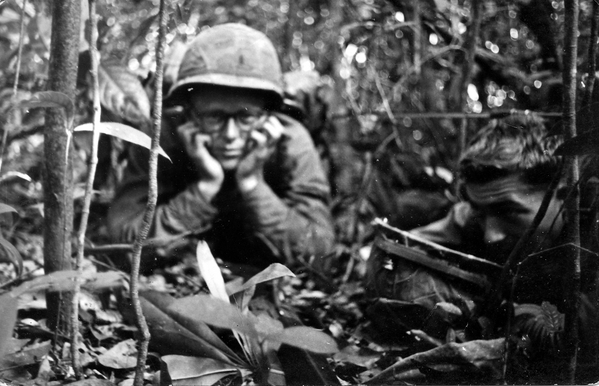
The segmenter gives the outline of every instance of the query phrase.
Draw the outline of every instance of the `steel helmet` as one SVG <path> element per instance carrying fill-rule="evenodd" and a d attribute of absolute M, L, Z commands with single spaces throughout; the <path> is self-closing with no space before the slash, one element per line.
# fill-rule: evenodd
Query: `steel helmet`
<path fill-rule="evenodd" d="M 180 65 L 176 81 L 169 91 L 168 98 L 180 97 L 183 92 L 193 90 L 194 86 L 203 84 L 252 89 L 266 92 L 272 96 L 272 104 L 277 106 L 281 104 L 283 97 L 283 77 L 277 53 L 272 43 L 266 35 L 243 24 L 229 23 L 215 26 L 201 32 L 195 39 L 190 42 Z"/>

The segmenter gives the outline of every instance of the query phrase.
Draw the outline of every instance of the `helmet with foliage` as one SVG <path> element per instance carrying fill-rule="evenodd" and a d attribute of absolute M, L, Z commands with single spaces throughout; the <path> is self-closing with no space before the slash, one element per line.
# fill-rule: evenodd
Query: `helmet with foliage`
<path fill-rule="evenodd" d="M 179 98 L 186 92 L 199 89 L 201 85 L 212 85 L 250 89 L 265 92 L 271 105 L 276 106 L 281 104 L 283 96 L 283 77 L 277 53 L 272 43 L 266 35 L 243 24 L 228 23 L 212 27 L 203 31 L 189 44 L 180 66 L 176 82 L 170 89 L 168 98 Z"/>

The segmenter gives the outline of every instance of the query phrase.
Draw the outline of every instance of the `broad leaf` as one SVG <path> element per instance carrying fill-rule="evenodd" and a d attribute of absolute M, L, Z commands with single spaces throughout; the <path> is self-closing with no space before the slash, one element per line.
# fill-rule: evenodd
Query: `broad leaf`
<path fill-rule="evenodd" d="M 326 385 L 341 385 L 332 367 L 329 363 L 329 354 L 318 354 L 292 346 L 284 345 L 278 350 L 277 355 L 285 372 L 285 377 L 288 384 L 297 385 L 295 384 Z M 368 368 L 370 367 L 359 364 L 357 365 Z M 334 358 L 336 363 L 341 362 Z M 372 364 L 377 360 L 372 360 Z M 380 354 L 377 359 L 381 356 Z"/>
<path fill-rule="evenodd" d="M 284 370 L 283 370 L 275 348 L 271 348 L 269 344 L 264 344 L 263 349 L 266 360 L 268 364 L 267 368 L 261 370 L 268 372 L 262 376 L 266 378 L 267 384 L 274 386 L 285 386 L 287 383 Z"/>
<path fill-rule="evenodd" d="M 196 295 L 196 296 L 178 299 L 168 308 L 172 311 L 183 312 L 189 316 L 203 321 L 207 324 L 236 331 L 249 337 L 254 338 L 258 341 L 266 340 L 273 343 L 284 343 L 315 352 L 324 353 L 333 353 L 338 351 L 335 341 L 326 334 L 308 327 L 293 327 L 283 330 L 280 323 L 274 320 L 270 323 L 266 323 L 263 318 L 251 315 L 244 315 L 237 307 L 208 295 Z"/>
<path fill-rule="evenodd" d="M 196 296 L 176 299 L 168 310 L 175 312 L 183 313 L 191 317 L 217 327 L 233 330 L 251 337 L 258 338 L 258 334 L 254 326 L 254 320 L 248 316 L 244 315 L 238 308 L 222 300 L 209 295 L 194 295 Z"/>
<path fill-rule="evenodd" d="M 100 100 L 103 107 L 119 117 L 129 122 L 136 124 L 144 123 L 150 121 L 150 101 L 141 83 L 135 74 L 119 63 L 111 62 L 102 62 L 99 68 L 99 72 Z"/>
<path fill-rule="evenodd" d="M 16 107 L 23 108 L 64 108 L 68 125 L 71 128 L 74 117 L 74 105 L 72 100 L 64 93 L 55 91 L 42 91 L 36 93 L 29 99 L 18 103 Z"/>
<path fill-rule="evenodd" d="M 334 339 L 325 333 L 321 332 L 309 327 L 301 326 L 297 326 L 295 327 L 290 327 L 270 335 L 266 336 L 266 340 L 281 343 L 283 343 L 309 351 L 317 353 L 328 354 L 339 352 L 337 344 Z"/>
<path fill-rule="evenodd" d="M 199 335 L 195 334 L 183 325 L 179 323 L 169 315 L 160 307 L 154 304 L 142 296 L 140 300 L 143 312 L 148 324 L 152 338 L 151 343 L 155 350 L 164 355 L 169 354 L 183 354 L 206 357 L 214 359 L 224 363 L 241 365 L 243 362 L 228 348 L 221 350 L 224 343 L 219 340 L 220 343 L 213 344 L 211 341 L 215 339 L 220 339 L 213 333 Z"/>
<path fill-rule="evenodd" d="M 142 299 L 147 300 L 150 304 L 144 309 L 144 313 L 148 311 L 147 319 L 151 316 L 156 319 L 155 324 L 160 326 L 165 330 L 168 323 L 175 331 L 187 330 L 192 336 L 195 341 L 202 340 L 193 344 L 197 347 L 200 345 L 207 346 L 206 351 L 210 346 L 220 352 L 216 355 L 211 355 L 204 352 L 193 354 L 195 355 L 212 358 L 229 363 L 243 364 L 244 362 L 218 337 L 214 331 L 209 328 L 207 324 L 183 312 L 174 311 L 168 308 L 175 300 L 171 295 L 157 291 L 148 290 L 139 292 Z M 183 351 L 181 353 L 191 354 L 192 353 Z M 172 322 L 167 319 L 172 317 Z M 155 306 L 151 310 L 150 306 Z M 154 339 L 156 334 L 152 334 Z M 183 334 L 187 335 L 187 331 Z"/>
<path fill-rule="evenodd" d="M 0 262 L 10 263 L 14 265 L 17 276 L 21 276 L 23 269 L 23 259 L 18 250 L 9 242 L 0 235 Z"/>
<path fill-rule="evenodd" d="M 99 132 L 105 134 L 113 136 L 120 139 L 143 147 L 147 149 L 151 149 L 151 138 L 146 134 L 141 131 L 130 126 L 115 122 L 101 122 L 98 127 Z M 93 131 L 93 123 L 86 123 L 75 128 L 74 131 L 79 132 L 87 131 L 89 132 Z M 162 148 L 159 148 L 159 154 L 166 158 L 170 161 L 170 158 Z"/>
<path fill-rule="evenodd" d="M 0 296 L 0 308 L 2 311 L 0 314 L 0 359 L 7 352 L 17 318 L 18 304 L 18 299 L 10 293 L 6 293 Z"/>
<path fill-rule="evenodd" d="M 286 276 L 295 277 L 295 274 L 285 266 L 279 263 L 273 263 L 259 273 L 255 275 L 247 281 L 241 285 L 229 288 L 229 292 L 231 295 L 239 292 L 244 291 L 261 283 L 277 279 Z"/>
<path fill-rule="evenodd" d="M 247 310 L 250 301 L 254 295 L 256 286 L 261 283 L 277 279 L 286 276 L 294 277 L 296 275 L 285 266 L 279 263 L 273 263 L 259 273 L 255 275 L 246 282 L 242 284 L 234 283 L 229 283 L 227 286 L 227 292 L 231 295 L 235 295 L 235 300 L 241 310 L 245 313 Z"/>
<path fill-rule="evenodd" d="M 91 292 L 97 292 L 106 289 L 122 287 L 127 277 L 124 273 L 115 271 L 109 271 L 105 272 L 95 272 L 92 276 L 85 276 L 86 282 L 81 286 Z"/>
<path fill-rule="evenodd" d="M 127 369 L 135 367 L 137 362 L 137 353 L 138 353 L 135 340 L 131 339 L 120 342 L 98 357 L 98 362 L 104 366 L 115 369 Z"/>
<path fill-rule="evenodd" d="M 13 289 L 11 292 L 16 298 L 26 292 L 43 290 L 56 291 L 68 291 L 74 289 L 75 285 L 75 281 L 79 276 L 79 272 L 72 270 L 68 270 L 64 271 L 59 271 L 36 278 L 32 280 L 28 281 Z"/>
<path fill-rule="evenodd" d="M 173 386 L 184 385 L 213 385 L 224 377 L 241 373 L 238 368 L 210 358 L 193 357 L 176 355 L 167 355 L 160 358 L 166 363 Z"/>
<path fill-rule="evenodd" d="M 463 343 L 449 343 L 431 350 L 417 353 L 405 358 L 403 358 L 366 382 L 366 384 L 388 384 L 394 381 L 401 380 L 403 376 L 413 370 L 422 368 L 424 363 L 427 367 L 438 365 L 448 364 L 455 365 L 461 365 L 464 371 L 481 371 L 495 377 L 500 376 L 500 364 L 502 363 L 504 351 L 504 338 L 490 340 L 475 340 Z"/>
<path fill-rule="evenodd" d="M 229 303 L 229 297 L 227 293 L 223 277 L 220 269 L 215 259 L 212 254 L 208 245 L 205 241 L 201 240 L 197 243 L 196 255 L 200 273 L 204 279 L 211 294 L 217 298 Z"/>
<path fill-rule="evenodd" d="M 24 376 L 31 376 L 28 372 L 24 370 L 26 366 L 38 364 L 41 358 L 49 353 L 52 347 L 51 342 L 48 340 L 41 342 L 27 345 L 17 350 L 11 352 L 7 352 L 4 356 L 0 358 L 0 378 L 4 380 L 9 379 L 22 381 Z M 22 382 L 18 382 L 17 383 L 22 384 Z"/>
<path fill-rule="evenodd" d="M 0 214 L 9 213 L 16 213 L 18 214 L 17 210 L 10 206 L 2 203 L 0 203 Z"/>

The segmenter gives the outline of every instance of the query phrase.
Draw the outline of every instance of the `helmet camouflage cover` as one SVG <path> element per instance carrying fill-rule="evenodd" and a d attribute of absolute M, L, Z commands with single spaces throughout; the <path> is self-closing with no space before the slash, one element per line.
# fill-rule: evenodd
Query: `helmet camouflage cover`
<path fill-rule="evenodd" d="M 243 24 L 228 23 L 215 26 L 200 33 L 195 39 L 191 41 L 181 62 L 176 82 L 171 88 L 168 97 L 173 98 L 180 96 L 183 92 L 193 90 L 195 85 L 205 84 L 252 89 L 266 92 L 272 96 L 273 103 L 280 104 L 283 97 L 283 77 L 277 53 L 272 43 L 266 35 Z"/>

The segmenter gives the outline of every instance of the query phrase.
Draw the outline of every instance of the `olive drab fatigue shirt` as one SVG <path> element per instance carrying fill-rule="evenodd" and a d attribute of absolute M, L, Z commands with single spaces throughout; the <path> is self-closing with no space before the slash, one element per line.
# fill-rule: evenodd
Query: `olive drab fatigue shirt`
<path fill-rule="evenodd" d="M 334 240 L 332 220 L 328 205 L 330 189 L 318 155 L 308 132 L 300 123 L 282 114 L 275 114 L 285 128 L 284 133 L 264 166 L 264 176 L 265 182 L 243 197 L 236 187 L 234 176 L 227 176 L 220 191 L 212 202 L 207 202 L 197 189 L 198 175 L 177 136 L 176 130 L 177 124 L 164 117 L 161 138 L 161 146 L 172 159 L 172 163 L 160 156 L 158 174 L 158 201 L 149 236 L 153 238 L 163 238 L 201 229 L 209 228 L 205 235 L 214 255 L 228 261 L 253 266 L 264 267 L 273 262 L 285 263 L 294 256 L 324 255 L 331 250 Z M 108 227 L 114 241 L 131 242 L 140 229 L 147 198 L 148 182 L 148 150 L 137 146 L 130 148 L 127 167 L 108 214 Z"/>

